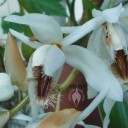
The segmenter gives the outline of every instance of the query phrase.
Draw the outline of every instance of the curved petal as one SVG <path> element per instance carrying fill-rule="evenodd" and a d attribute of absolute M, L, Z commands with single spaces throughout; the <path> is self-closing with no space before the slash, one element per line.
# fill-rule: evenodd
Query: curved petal
<path fill-rule="evenodd" d="M 123 99 L 123 92 L 121 86 L 119 82 L 112 73 L 107 65 L 97 56 L 90 51 L 86 49 L 79 46 L 71 45 L 73 46 L 69 46 L 64 49 L 64 52 L 66 56 L 66 62 L 70 65 L 76 68 L 82 72 L 84 74 L 87 81 L 89 85 L 93 87 L 94 89 L 98 91 L 102 91 L 104 88 L 109 87 L 110 89 L 108 93 L 108 96 L 112 99 L 119 101 L 122 101 Z M 115 90 L 116 88 L 116 92 Z"/>
<path fill-rule="evenodd" d="M 29 37 L 26 36 L 12 29 L 9 30 L 11 34 L 20 40 L 27 45 L 31 47 L 36 49 L 42 45 L 42 44 L 36 41 L 30 41 Z"/>
<path fill-rule="evenodd" d="M 32 14 L 28 14 L 23 16 L 10 15 L 3 20 L 12 22 L 16 23 L 29 25 L 33 33 L 37 38 L 40 42 L 45 43 L 61 42 L 62 40 L 62 34 L 61 29 L 59 25 L 55 20 L 54 18 L 53 20 L 53 17 L 42 14 L 30 13 Z"/>
<path fill-rule="evenodd" d="M 109 118 L 110 114 L 111 111 L 116 101 L 115 101 L 111 99 L 106 97 L 104 101 L 103 108 L 104 106 L 105 115 L 106 113 L 103 123 L 103 128 L 108 128 L 108 127 L 110 120 Z"/>
<path fill-rule="evenodd" d="M 104 43 L 103 38 L 103 31 L 101 26 L 100 28 L 99 28 L 94 31 L 93 32 L 91 35 L 90 39 L 89 40 L 87 48 L 93 52 L 101 58 L 108 64 L 109 64 L 110 66 L 113 61 L 110 56 L 110 55 L 107 50 Z"/>
<path fill-rule="evenodd" d="M 27 91 L 28 86 L 27 85 L 25 82 L 26 75 L 26 71 L 25 66 L 21 57 L 17 44 L 15 40 L 9 32 L 7 40 L 5 47 L 4 60 L 4 61 L 6 72 L 10 75 L 12 82 L 13 82 L 19 86 L 22 91 Z"/>
<path fill-rule="evenodd" d="M 0 101 L 4 101 L 10 99 L 14 94 L 14 90 L 12 85 L 10 81 L 10 76 L 9 78 L 8 74 L 4 73 L 0 73 Z"/>
<path fill-rule="evenodd" d="M 65 56 L 63 52 L 55 45 L 43 45 L 34 52 L 32 60 L 32 66 L 38 66 L 43 65 L 44 70 L 46 74 L 46 75 L 51 76 L 53 76 L 54 73 L 64 65 L 65 61 Z"/>
<path fill-rule="evenodd" d="M 101 12 L 101 11 L 95 9 L 95 11 L 94 9 L 92 15 L 95 17 L 102 15 L 106 20 L 107 21 L 110 23 L 116 23 L 118 21 L 121 14 L 124 10 L 124 7 L 123 9 L 122 4 L 119 4 L 119 5 L 113 8 L 109 9 L 107 9 Z"/>

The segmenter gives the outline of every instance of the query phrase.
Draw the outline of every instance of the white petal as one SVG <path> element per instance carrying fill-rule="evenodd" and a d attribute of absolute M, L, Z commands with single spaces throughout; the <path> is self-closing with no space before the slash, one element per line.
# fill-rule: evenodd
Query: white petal
<path fill-rule="evenodd" d="M 80 26 L 72 26 L 70 27 L 61 27 L 62 32 L 68 34 L 69 34 L 78 29 Z"/>
<path fill-rule="evenodd" d="M 114 56 L 112 60 L 110 56 L 110 55 L 107 50 L 104 43 L 103 38 L 103 31 L 101 26 L 100 28 L 99 28 L 94 31 L 93 32 L 91 35 L 90 39 L 89 40 L 87 48 L 93 52 L 101 58 L 108 64 L 111 65 L 112 61 L 113 63 L 114 58 Z"/>
<path fill-rule="evenodd" d="M 10 99 L 14 94 L 14 90 L 12 85 L 10 81 L 10 77 L 5 73 L 0 73 L 0 101 L 4 101 Z"/>
<path fill-rule="evenodd" d="M 115 101 L 110 99 L 106 97 L 104 101 L 103 108 L 104 106 L 105 115 L 106 113 L 103 123 L 103 128 L 108 128 L 108 127 L 110 120 L 109 118 L 110 114 L 111 111 L 115 103 Z"/>
<path fill-rule="evenodd" d="M 88 99 L 91 99 L 95 97 L 98 93 L 96 90 L 89 85 L 88 84 L 87 91 L 87 95 Z"/>
<path fill-rule="evenodd" d="M 34 35 L 37 37 L 40 42 L 45 43 L 61 42 L 62 38 L 62 34 L 61 29 L 59 25 L 52 17 L 42 14 L 30 13 L 32 14 L 28 14 L 23 16 L 10 15 L 3 20 L 12 22 L 16 23 L 29 25 Z"/>
<path fill-rule="evenodd" d="M 11 34 L 20 40 L 27 45 L 31 47 L 36 49 L 42 45 L 42 44 L 36 41 L 30 41 L 29 37 L 26 36 L 12 29 L 10 29 Z"/>
<path fill-rule="evenodd" d="M 38 66 L 43 65 L 45 73 L 46 73 L 46 75 L 50 76 L 54 76 L 53 75 L 56 71 L 62 67 L 65 62 L 65 56 L 63 52 L 55 45 L 43 45 L 34 52 L 32 62 L 32 66 Z"/>
<path fill-rule="evenodd" d="M 118 22 L 119 18 L 121 14 L 124 10 L 124 7 L 123 9 L 122 4 L 117 5 L 119 6 L 109 9 L 107 9 L 103 11 L 102 12 L 103 15 L 106 20 L 111 23 L 115 23 Z"/>
<path fill-rule="evenodd" d="M 93 16 L 96 17 L 102 15 L 106 20 L 107 21 L 110 23 L 114 23 L 118 22 L 119 18 L 121 14 L 124 10 L 124 7 L 123 9 L 122 4 L 119 4 L 119 5 L 113 8 L 104 10 L 105 11 L 100 11 L 95 9 L 93 12 Z"/>
<path fill-rule="evenodd" d="M 107 87 L 110 87 L 109 94 L 108 92 L 109 97 L 115 100 L 122 101 L 123 97 L 123 94 L 121 86 L 117 79 L 115 77 L 110 70 L 106 64 L 97 56 L 90 51 L 86 49 L 79 46 L 71 45 L 73 46 L 69 46 L 64 49 L 64 52 L 66 56 L 66 62 L 70 65 L 76 68 L 82 72 L 84 74 L 87 81 L 89 85 L 93 88 L 98 91 L 100 91 Z M 115 90 L 117 91 L 114 91 Z"/>

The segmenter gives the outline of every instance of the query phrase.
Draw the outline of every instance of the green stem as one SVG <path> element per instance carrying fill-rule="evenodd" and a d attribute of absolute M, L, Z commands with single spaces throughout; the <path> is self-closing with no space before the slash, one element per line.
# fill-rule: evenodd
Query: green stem
<path fill-rule="evenodd" d="M 18 1 L 20 9 L 20 14 L 21 16 L 24 15 L 24 9 L 22 5 L 20 4 L 19 0 Z"/>
<path fill-rule="evenodd" d="M 59 111 L 60 107 L 60 103 L 61 93 L 58 93 L 57 102 L 55 112 Z"/>
<path fill-rule="evenodd" d="M 24 98 L 16 107 L 9 111 L 10 117 L 14 116 L 15 114 L 27 104 L 29 100 L 28 96 Z"/>
<path fill-rule="evenodd" d="M 60 92 L 63 93 L 71 84 L 76 77 L 78 75 L 79 71 L 75 69 L 74 68 L 66 80 L 61 84 L 60 88 Z"/>

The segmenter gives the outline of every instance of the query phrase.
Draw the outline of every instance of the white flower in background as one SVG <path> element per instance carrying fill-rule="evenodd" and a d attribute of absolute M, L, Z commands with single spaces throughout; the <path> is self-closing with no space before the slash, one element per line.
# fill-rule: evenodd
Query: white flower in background
<path fill-rule="evenodd" d="M 23 16 L 9 16 L 5 18 L 5 20 L 17 23 L 29 25 L 34 35 L 39 41 L 33 41 L 28 37 L 17 32 L 13 30 L 9 30 L 13 35 L 24 42 L 28 45 L 32 47 L 37 49 L 33 54 L 30 59 L 28 70 L 28 78 L 30 79 L 29 86 L 29 93 L 32 107 L 33 111 L 33 115 L 37 115 L 37 107 L 34 107 L 37 102 L 42 105 L 47 104 L 47 99 L 49 95 L 51 87 L 56 83 L 58 79 L 62 68 L 65 62 L 66 63 L 76 68 L 82 72 L 86 78 L 88 85 L 99 92 L 100 92 L 93 102 L 89 105 L 87 109 L 84 110 L 78 119 L 78 122 L 82 120 L 87 117 L 104 98 L 106 96 L 114 100 L 119 101 L 123 101 L 123 92 L 118 81 L 111 72 L 108 66 L 97 56 L 88 50 L 79 46 L 73 45 L 69 45 L 71 44 L 100 25 L 106 21 L 113 23 L 118 21 L 119 17 L 123 10 L 122 5 L 120 5 L 114 8 L 105 10 L 97 13 L 98 17 L 94 18 L 80 27 L 75 31 L 65 38 L 63 40 L 62 32 L 60 27 L 57 23 L 52 17 L 41 14 L 30 14 Z"/>
<path fill-rule="evenodd" d="M 9 75 L 5 73 L 0 73 L 0 101 L 5 101 L 11 98 L 14 94 L 14 90 L 12 85 L 10 79 Z"/>
<path fill-rule="evenodd" d="M 122 84 L 122 88 L 124 92 L 128 90 L 128 86 L 125 85 L 128 83 L 128 59 L 127 61 L 128 53 L 127 49 L 128 47 L 128 43 L 127 45 L 128 39 L 127 34 L 128 28 L 128 24 L 127 20 L 128 16 L 128 11 L 126 10 L 124 10 L 121 14 L 118 21 L 115 23 L 107 22 L 103 24 L 93 32 L 91 36 L 88 44 L 88 48 L 105 61 L 105 62 L 111 69 L 113 73 L 118 79 L 121 84 L 120 83 L 120 87 Z M 104 121 L 103 127 L 106 128 L 108 128 L 107 127 L 109 123 L 109 117 L 111 110 L 114 105 L 116 101 L 117 100 L 113 100 L 112 97 L 106 97 L 104 103 L 104 108 L 106 115 Z M 96 10 L 95 13 L 95 14 L 99 14 L 98 13 L 102 15 L 100 11 Z M 97 15 L 92 14 L 95 16 Z M 111 17 L 110 17 L 111 19 L 113 18 Z M 115 88 L 116 90 L 116 85 Z M 118 93 L 117 91 L 116 93 Z"/>

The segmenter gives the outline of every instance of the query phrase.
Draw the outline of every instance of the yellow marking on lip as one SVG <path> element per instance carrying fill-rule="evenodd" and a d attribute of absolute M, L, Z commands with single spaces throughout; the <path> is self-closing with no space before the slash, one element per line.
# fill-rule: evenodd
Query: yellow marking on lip
<path fill-rule="evenodd" d="M 59 43 L 53 43 L 55 42 L 51 43 L 51 45 L 55 45 L 59 48 L 62 49 L 62 45 Z"/>

